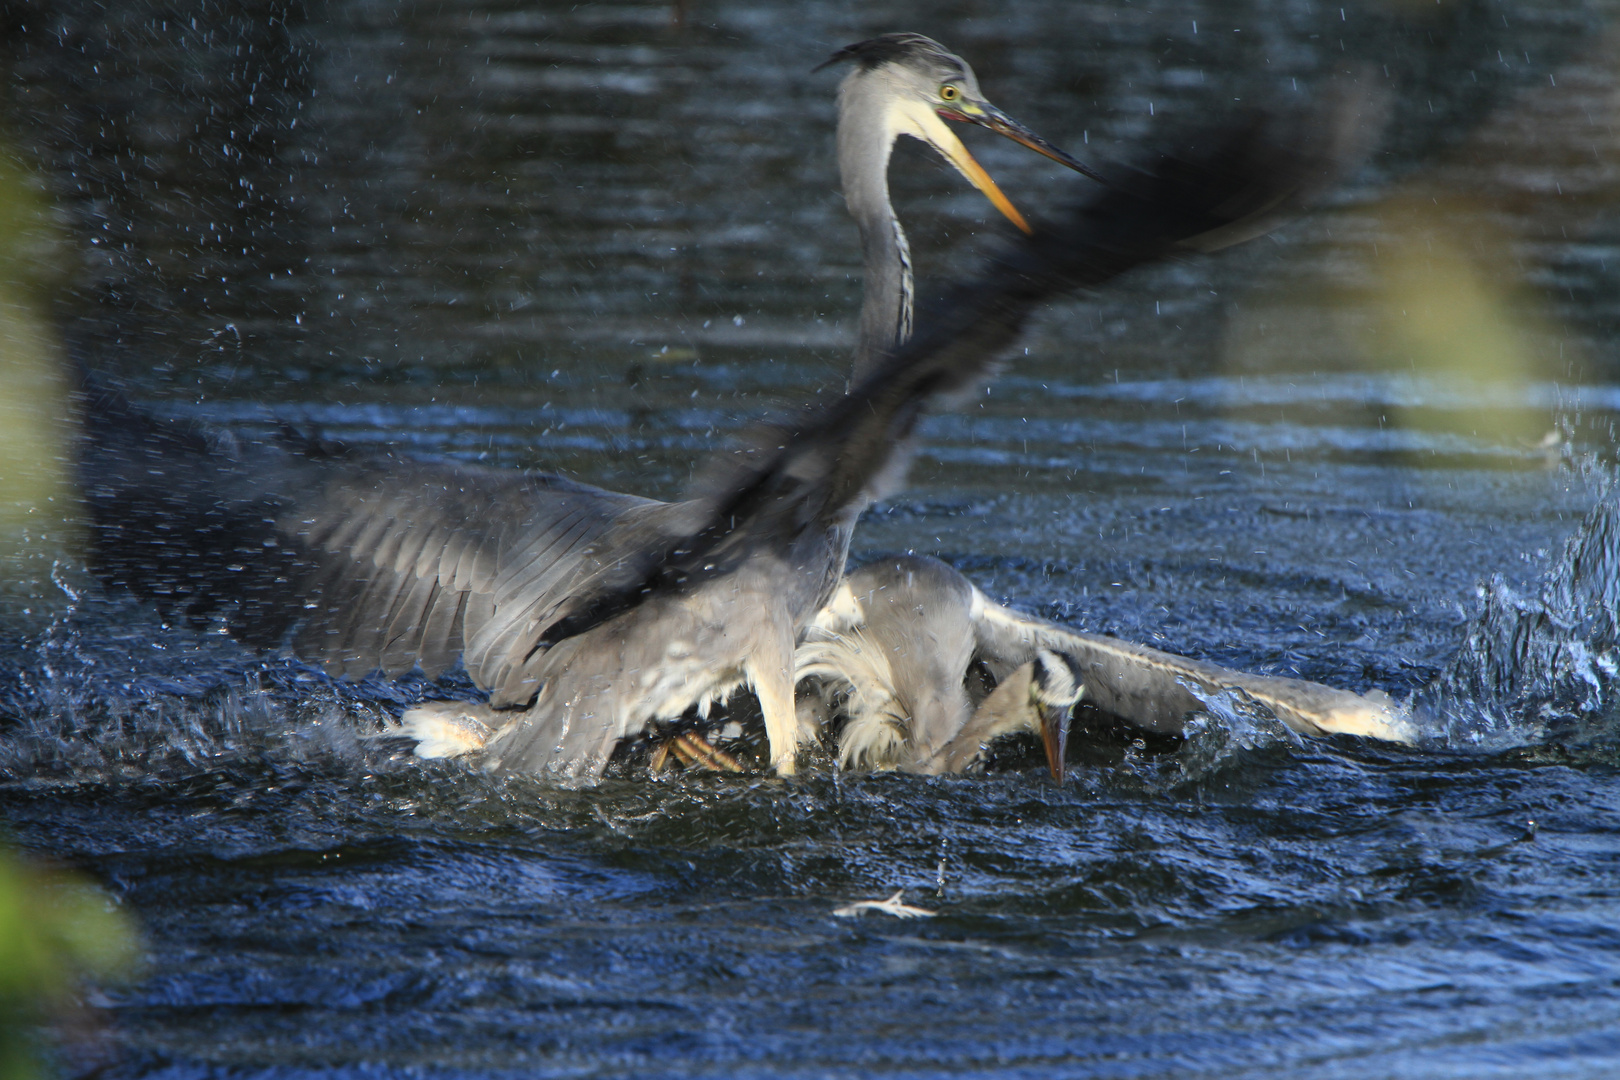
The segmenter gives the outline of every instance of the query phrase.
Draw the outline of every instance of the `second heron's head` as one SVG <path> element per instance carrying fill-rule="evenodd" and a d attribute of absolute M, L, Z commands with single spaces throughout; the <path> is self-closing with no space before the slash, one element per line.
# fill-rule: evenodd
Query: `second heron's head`
<path fill-rule="evenodd" d="M 881 179 L 893 141 L 904 134 L 925 142 L 948 161 L 1020 229 L 1029 233 L 1029 225 L 944 121 L 972 123 L 992 130 L 1090 177 L 1099 178 L 1097 173 L 1006 115 L 984 98 L 970 65 L 932 39 L 916 34 L 895 32 L 841 48 L 822 67 L 849 61 L 856 66 L 839 87 L 839 151 L 847 195 L 858 199 L 862 180 Z"/>
<path fill-rule="evenodd" d="M 1074 709 L 1084 695 L 1084 684 L 1079 662 L 1068 654 L 1039 649 L 1033 662 L 1029 691 L 1029 704 L 1035 730 L 1041 741 L 1051 775 L 1061 784 L 1067 771 L 1065 763 L 1070 719 Z"/>

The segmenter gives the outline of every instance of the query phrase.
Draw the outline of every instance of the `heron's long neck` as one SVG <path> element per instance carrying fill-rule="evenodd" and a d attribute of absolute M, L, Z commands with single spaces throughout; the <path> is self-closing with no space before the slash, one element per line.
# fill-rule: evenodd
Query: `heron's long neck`
<path fill-rule="evenodd" d="M 890 202 L 886 173 L 895 136 L 882 80 L 868 73 L 854 73 L 841 85 L 839 95 L 838 154 L 842 186 L 848 208 L 860 229 L 864 259 L 863 306 L 852 380 L 856 384 L 872 372 L 885 354 L 910 337 L 912 327 L 913 281 L 909 246 Z"/>

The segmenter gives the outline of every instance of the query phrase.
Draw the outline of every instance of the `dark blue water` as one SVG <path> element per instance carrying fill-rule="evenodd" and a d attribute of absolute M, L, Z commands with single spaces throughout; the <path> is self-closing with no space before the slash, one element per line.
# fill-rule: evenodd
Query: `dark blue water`
<path fill-rule="evenodd" d="M 649 495 L 678 493 L 703 455 L 769 408 L 840 390 L 860 284 L 831 154 L 833 73 L 808 73 L 833 47 L 891 28 L 931 32 L 972 61 L 991 100 L 1077 154 L 1125 154 L 1163 120 L 1217 114 L 1235 97 L 1306 92 L 1339 71 L 1387 91 L 1391 135 L 1325 212 L 1218 260 L 1184 260 L 1049 310 L 982 402 L 929 422 L 909 487 L 862 523 L 856 556 L 915 550 L 946 557 L 996 597 L 1047 617 L 1242 667 L 1412 697 L 1426 738 L 1416 749 L 1295 738 L 1267 718 L 1220 701 L 1177 742 L 1082 718 L 1066 786 L 1015 760 L 987 778 L 622 776 L 577 793 L 418 760 L 375 733 L 426 689 L 420 680 L 348 684 L 159 617 L 45 544 L 24 562 L 38 607 L 6 631 L 0 687 L 0 815 L 22 846 L 90 871 L 144 927 L 150 962 L 140 981 L 96 991 L 63 1054 L 70 1071 L 117 1076 L 410 1076 L 1608 1077 L 1620 1072 L 1620 761 L 1612 467 L 1620 402 L 1620 143 L 1615 12 L 1606 4 L 1338 5 L 692 3 L 686 4 L 46 4 L 6 11 L 6 134 L 55 201 L 61 252 L 47 317 L 67 357 L 125 379 L 146 408 L 260 435 L 284 422 L 356 445 L 554 470 Z M 948 277 L 997 225 L 955 175 L 903 146 L 891 175 L 923 272 Z M 1045 160 L 985 137 L 971 148 L 1027 214 L 1049 213 L 1077 181 Z M 900 890 L 934 918 L 834 917 L 836 907 Z"/>

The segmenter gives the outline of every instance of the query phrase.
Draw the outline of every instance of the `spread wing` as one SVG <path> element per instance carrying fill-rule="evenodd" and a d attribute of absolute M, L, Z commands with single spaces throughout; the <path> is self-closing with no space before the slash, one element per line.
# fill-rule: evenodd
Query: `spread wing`
<path fill-rule="evenodd" d="M 1248 674 L 1103 635 L 1083 634 L 1012 611 L 988 599 L 975 587 L 972 614 L 978 656 L 1000 680 L 1044 649 L 1069 655 L 1080 667 L 1085 682 L 1085 701 L 1141 727 L 1164 732 L 1178 732 L 1189 714 L 1204 707 L 1203 696 L 1237 690 L 1266 706 L 1291 729 L 1313 735 L 1344 733 L 1400 742 L 1413 742 L 1415 732 L 1392 700 L 1381 693 L 1361 695 L 1304 680 Z"/>
<path fill-rule="evenodd" d="M 551 475 L 417 463 L 393 463 L 347 472 L 328 481 L 315 498 L 301 500 L 277 521 L 277 531 L 298 550 L 302 585 L 295 590 L 304 611 L 293 645 L 298 655 L 322 661 L 331 672 L 360 676 L 377 668 L 396 676 L 419 662 L 431 677 L 462 657 L 470 677 L 490 691 L 495 706 L 523 704 L 539 689 L 532 664 L 548 629 L 604 584 L 647 573 L 646 553 L 661 548 L 682 507 L 598 489 Z"/>
<path fill-rule="evenodd" d="M 1040 303 L 1062 293 L 1098 286 L 1145 264 L 1230 245 L 1266 231 L 1334 178 L 1347 161 L 1356 103 L 1285 119 L 1253 113 L 1230 127 L 1189 137 L 1178 150 L 1151 158 L 1144 167 L 1111 169 L 1105 187 L 1073 205 L 1064 218 L 1001 250 L 975 276 L 956 285 L 922 322 L 923 330 L 889 357 L 848 395 L 802 414 L 798 422 L 768 430 L 742 451 L 716 458 L 693 506 L 701 527 L 675 541 L 654 561 L 654 572 L 617 590 L 603 590 L 567 626 L 571 633 L 583 632 L 658 595 L 673 595 L 729 574 L 765 545 L 788 546 L 810 531 L 847 528 L 870 500 L 900 483 L 910 456 L 911 437 L 924 414 L 946 406 L 990 376 Z"/>
<path fill-rule="evenodd" d="M 268 443 L 240 442 L 192 423 L 160 421 L 129 410 L 100 388 L 86 407 L 87 435 L 80 463 L 82 487 L 92 512 L 93 558 L 102 577 L 154 599 L 167 613 L 226 628 L 246 641 L 270 647 L 290 641 L 294 652 L 336 674 L 405 673 L 418 663 L 432 677 L 463 657 L 469 674 L 500 705 L 522 704 L 535 694 L 534 657 L 548 629 L 601 589 L 646 576 L 650 559 L 682 525 L 684 507 L 602 490 L 554 475 L 390 458 L 361 461 Z"/>

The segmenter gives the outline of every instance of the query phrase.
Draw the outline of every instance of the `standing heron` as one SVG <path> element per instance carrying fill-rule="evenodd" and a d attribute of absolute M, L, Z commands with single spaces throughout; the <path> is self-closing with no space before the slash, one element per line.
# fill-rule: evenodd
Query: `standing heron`
<path fill-rule="evenodd" d="M 872 373 L 885 354 L 911 337 L 914 295 L 910 246 L 891 205 L 887 175 L 893 145 L 904 134 L 928 144 L 977 188 L 1026 235 L 1030 227 L 946 125 L 944 119 L 984 126 L 1096 180 L 1100 175 L 1005 115 L 984 98 L 971 67 L 931 39 L 918 34 L 897 33 L 866 40 L 841 49 L 815 70 L 842 63 L 855 66 L 839 85 L 836 143 L 842 188 L 847 206 L 860 231 L 863 254 L 863 304 L 852 381 L 858 383 Z"/>
<path fill-rule="evenodd" d="M 566 590 L 566 611 L 547 611 L 542 634 L 524 633 L 521 659 L 541 689 L 531 705 L 476 742 L 487 766 L 569 779 L 593 779 L 619 741 L 749 684 L 759 699 L 775 769 L 790 773 L 801 729 L 794 714 L 791 644 L 832 595 L 843 564 L 852 522 L 869 503 L 900 480 L 917 423 L 929 408 L 970 391 L 992 371 L 1038 303 L 1061 292 L 1102 284 L 1138 266 L 1191 252 L 1214 250 L 1262 233 L 1332 175 L 1344 160 L 1348 109 L 1290 128 L 1258 119 L 1198 139 L 1192 150 L 1113 174 L 1096 197 L 1076 207 L 1066 221 L 1002 252 L 979 276 L 956 287 L 918 336 L 888 355 L 851 394 L 807 413 L 796 423 L 763 433 L 739 453 L 720 456 L 697 498 L 672 506 L 663 534 L 642 533 L 612 561 L 598 559 L 588 588 Z M 943 769 L 967 756 L 946 751 Z M 955 736 L 974 736 L 977 716 Z"/>
<path fill-rule="evenodd" d="M 576 778 L 594 777 L 620 738 L 718 701 L 746 684 L 760 699 L 777 771 L 792 772 L 797 739 L 792 680 L 795 638 L 838 581 L 861 500 L 855 491 L 813 529 L 767 542 L 772 557 L 740 561 L 726 585 L 699 602 L 647 597 L 634 619 L 604 620 L 604 612 L 708 525 L 708 499 L 664 504 L 547 475 L 399 460 L 355 461 L 303 448 L 238 443 L 192 427 L 139 418 L 92 391 L 86 411 L 90 436 L 81 471 L 94 516 L 93 557 L 102 576 L 156 599 L 165 610 L 219 625 L 250 642 L 273 647 L 292 632 L 291 649 L 337 675 L 402 674 L 418 664 L 432 678 L 461 658 L 474 682 L 491 696 L 469 723 L 506 720 L 485 754 L 491 766 Z M 921 139 L 947 160 L 1025 233 L 1030 227 L 943 121 L 948 119 L 981 125 L 1089 175 L 1097 175 L 989 104 L 966 62 L 920 34 L 892 34 L 849 46 L 827 61 L 854 65 L 839 89 L 838 157 L 847 201 L 861 231 L 866 283 L 855 377 L 872 374 L 911 332 L 913 302 L 910 251 L 888 196 L 887 163 L 901 134 Z"/>
<path fill-rule="evenodd" d="M 794 695 L 794 644 L 840 580 L 854 519 L 903 474 L 916 424 L 926 411 L 976 388 L 1013 344 L 1032 310 L 1051 295 L 1104 283 L 1142 264 L 1214 249 L 1260 234 L 1331 176 L 1343 159 L 1344 111 L 1291 128 L 1256 116 L 1135 169 L 1113 168 L 1096 197 L 1075 207 L 1066 220 L 1003 251 L 980 275 L 956 287 L 917 337 L 882 354 L 852 392 L 715 460 L 696 497 L 672 505 L 604 491 L 554 476 L 396 460 L 363 462 L 237 442 L 184 426 L 123 415 L 108 400 L 89 400 L 84 489 L 95 515 L 94 544 L 101 574 L 157 598 L 164 607 L 268 645 L 283 642 L 337 674 L 402 673 L 418 663 L 432 677 L 460 657 L 490 703 L 466 711 L 493 732 L 480 742 L 485 767 L 572 782 L 594 781 L 620 741 L 751 687 L 760 702 L 774 768 L 792 772 L 800 734 Z"/>

